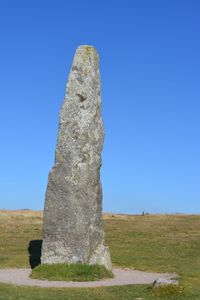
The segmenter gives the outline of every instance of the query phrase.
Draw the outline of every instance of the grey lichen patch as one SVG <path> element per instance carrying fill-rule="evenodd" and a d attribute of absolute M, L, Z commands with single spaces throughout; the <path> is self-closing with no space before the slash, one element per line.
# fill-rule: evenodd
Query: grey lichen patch
<path fill-rule="evenodd" d="M 48 264 L 59 263 L 75 263 L 80 262 L 88 264 L 97 264 L 104 265 L 107 269 L 111 269 L 111 262 L 108 248 L 104 244 L 104 233 L 102 223 L 102 191 L 100 178 L 101 154 L 104 138 L 104 133 L 101 115 L 100 78 L 98 53 L 93 46 L 81 46 L 76 51 L 68 81 L 65 99 L 60 114 L 59 130 L 57 142 L 55 164 L 49 175 L 45 201 L 42 254 L 41 261 Z"/>

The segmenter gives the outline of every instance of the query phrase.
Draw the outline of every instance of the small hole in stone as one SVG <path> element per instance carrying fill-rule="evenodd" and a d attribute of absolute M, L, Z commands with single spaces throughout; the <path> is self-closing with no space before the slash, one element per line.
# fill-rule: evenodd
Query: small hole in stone
<path fill-rule="evenodd" d="M 77 95 L 79 98 L 80 102 L 84 102 L 86 99 L 87 98 L 82 95 L 78 93 Z"/>

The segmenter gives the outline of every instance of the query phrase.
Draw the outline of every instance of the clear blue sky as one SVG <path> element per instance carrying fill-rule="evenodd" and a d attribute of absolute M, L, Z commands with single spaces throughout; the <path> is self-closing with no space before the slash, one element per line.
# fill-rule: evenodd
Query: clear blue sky
<path fill-rule="evenodd" d="M 0 161 L 1 169 L 0 192 L 0 208 L 9 209 L 28 208 L 43 209 L 48 173 L 53 164 L 58 124 L 59 110 L 65 94 L 65 87 L 75 49 L 82 44 L 94 45 L 98 49 L 101 60 L 103 115 L 105 130 L 105 143 L 103 153 L 102 180 L 104 197 L 103 202 L 104 211 L 131 213 L 139 213 L 143 211 L 151 213 L 200 213 L 200 24 L 200 1 L 168 0 L 100 0 L 78 0 L 74 1 L 60 0 L 17 0 L 0 0 L 0 103 Z"/>

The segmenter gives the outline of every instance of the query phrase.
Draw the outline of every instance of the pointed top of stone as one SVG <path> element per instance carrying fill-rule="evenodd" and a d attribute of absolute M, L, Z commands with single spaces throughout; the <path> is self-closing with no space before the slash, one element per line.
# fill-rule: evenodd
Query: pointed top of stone
<path fill-rule="evenodd" d="M 92 69 L 95 71 L 98 71 L 99 65 L 99 56 L 97 51 L 95 48 L 95 47 L 88 45 L 80 45 L 76 50 L 74 57 L 71 71 L 78 71 L 82 66 L 83 70 L 83 77 L 88 75 L 88 71 Z"/>
<path fill-rule="evenodd" d="M 95 47 L 90 45 L 81 45 L 76 49 L 75 56 L 76 58 L 76 55 L 81 55 L 89 57 L 93 55 L 97 55 L 98 57 L 98 53 Z"/>
<path fill-rule="evenodd" d="M 82 48 L 91 48 L 95 49 L 96 48 L 92 45 L 81 45 L 77 47 L 77 49 Z"/>
<path fill-rule="evenodd" d="M 96 51 L 97 52 L 96 48 L 94 46 L 90 45 L 81 45 L 77 47 L 76 51 L 80 49 L 84 50 L 85 51 Z"/>

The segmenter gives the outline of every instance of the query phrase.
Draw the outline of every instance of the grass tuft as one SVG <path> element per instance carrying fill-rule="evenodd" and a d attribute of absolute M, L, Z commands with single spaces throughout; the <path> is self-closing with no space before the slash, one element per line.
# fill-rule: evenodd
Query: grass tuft
<path fill-rule="evenodd" d="M 94 281 L 106 278 L 113 278 L 113 274 L 112 272 L 107 270 L 104 266 L 96 265 L 90 265 L 78 263 L 79 264 L 51 264 L 53 265 L 48 264 L 44 264 L 40 265 L 33 269 L 31 274 L 31 278 L 38 279 L 48 280 L 53 281 Z"/>

